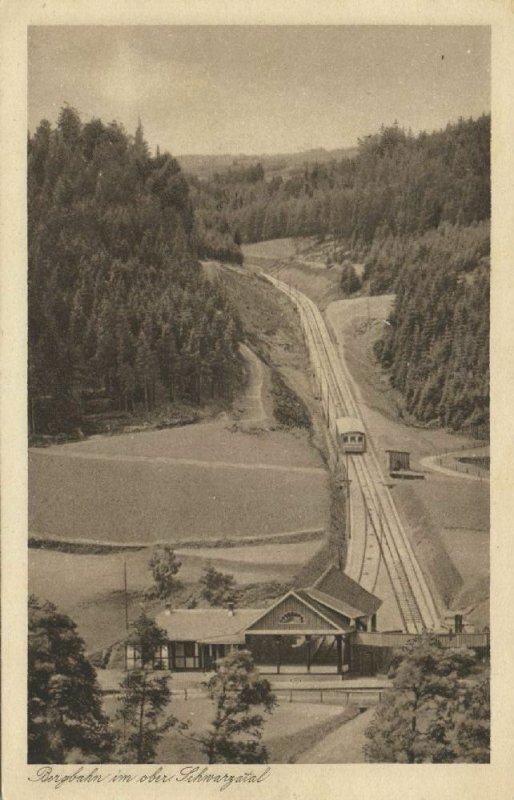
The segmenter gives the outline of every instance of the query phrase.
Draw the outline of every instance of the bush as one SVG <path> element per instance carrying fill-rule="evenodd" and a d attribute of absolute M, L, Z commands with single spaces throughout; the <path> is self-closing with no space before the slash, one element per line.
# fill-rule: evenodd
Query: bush
<path fill-rule="evenodd" d="M 360 280 L 354 268 L 351 264 L 344 265 L 341 275 L 340 286 L 344 293 L 350 295 L 360 290 L 362 285 Z"/>
<path fill-rule="evenodd" d="M 200 579 L 201 593 L 201 597 L 214 606 L 218 606 L 235 601 L 237 594 L 233 575 L 223 573 L 218 571 L 212 566 L 208 566 Z"/>
<path fill-rule="evenodd" d="M 307 429 L 311 429 L 311 419 L 307 408 L 303 402 L 294 391 L 290 389 L 277 372 L 273 370 L 272 375 L 272 392 L 274 403 L 274 415 L 279 424 L 287 428 L 292 428 L 294 427 Z"/>
<path fill-rule="evenodd" d="M 180 585 L 175 576 L 181 567 L 181 563 L 177 558 L 172 548 L 167 545 L 155 548 L 152 556 L 148 563 L 154 579 L 155 584 L 149 591 L 150 595 L 163 599 L 168 598 L 175 589 Z"/>

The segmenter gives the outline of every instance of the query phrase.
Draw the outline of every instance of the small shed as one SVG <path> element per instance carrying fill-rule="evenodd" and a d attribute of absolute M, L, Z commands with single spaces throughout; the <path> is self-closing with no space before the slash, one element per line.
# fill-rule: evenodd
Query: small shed
<path fill-rule="evenodd" d="M 392 472 L 400 470 L 410 470 L 410 452 L 406 451 L 392 450 L 386 450 L 388 457 L 388 466 L 389 472 Z"/>
<path fill-rule="evenodd" d="M 423 479 L 424 477 L 423 473 L 417 472 L 411 469 L 410 462 L 410 452 L 389 449 L 385 451 L 388 457 L 388 470 L 391 477 L 410 479 Z"/>

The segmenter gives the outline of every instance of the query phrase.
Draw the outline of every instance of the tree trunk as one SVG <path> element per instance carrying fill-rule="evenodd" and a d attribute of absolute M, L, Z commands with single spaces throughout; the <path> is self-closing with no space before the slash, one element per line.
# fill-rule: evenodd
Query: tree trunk
<path fill-rule="evenodd" d="M 147 673 L 143 672 L 143 678 L 142 693 L 140 705 L 139 726 L 138 736 L 137 753 L 137 763 L 143 763 L 143 742 L 144 720 L 144 715 L 146 699 L 146 674 Z"/>

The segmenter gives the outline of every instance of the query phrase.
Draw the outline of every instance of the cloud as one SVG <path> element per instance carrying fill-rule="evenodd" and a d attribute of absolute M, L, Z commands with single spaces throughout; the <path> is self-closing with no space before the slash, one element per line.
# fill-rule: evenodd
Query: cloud
<path fill-rule="evenodd" d="M 152 107 L 154 111 L 166 104 L 168 112 L 178 105 L 184 103 L 191 94 L 205 90 L 209 83 L 207 75 L 199 70 L 193 63 L 185 64 L 174 58 L 172 54 L 167 57 L 161 54 L 156 57 L 147 51 L 143 52 L 125 42 L 120 42 L 110 63 L 105 66 L 98 77 L 97 90 L 104 104 L 108 103 L 113 108 L 123 108 L 131 118 L 136 110 Z"/>

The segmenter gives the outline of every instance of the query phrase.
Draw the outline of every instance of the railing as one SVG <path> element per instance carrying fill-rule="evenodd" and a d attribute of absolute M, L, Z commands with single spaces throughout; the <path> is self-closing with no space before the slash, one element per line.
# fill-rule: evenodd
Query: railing
<path fill-rule="evenodd" d="M 388 687 L 349 687 L 342 685 L 338 687 L 298 687 L 292 688 L 273 686 L 273 692 L 279 701 L 286 702 L 323 703 L 335 705 L 355 705 L 361 707 L 374 706 L 381 702 L 383 695 L 388 691 Z"/>
<path fill-rule="evenodd" d="M 396 648 L 401 647 L 414 637 L 412 634 L 401 633 L 373 632 L 357 632 L 353 640 L 353 644 L 381 647 L 391 647 Z M 445 634 L 431 634 L 445 647 L 458 647 L 485 648 L 489 647 L 489 635 L 485 633 L 449 633 Z"/>

